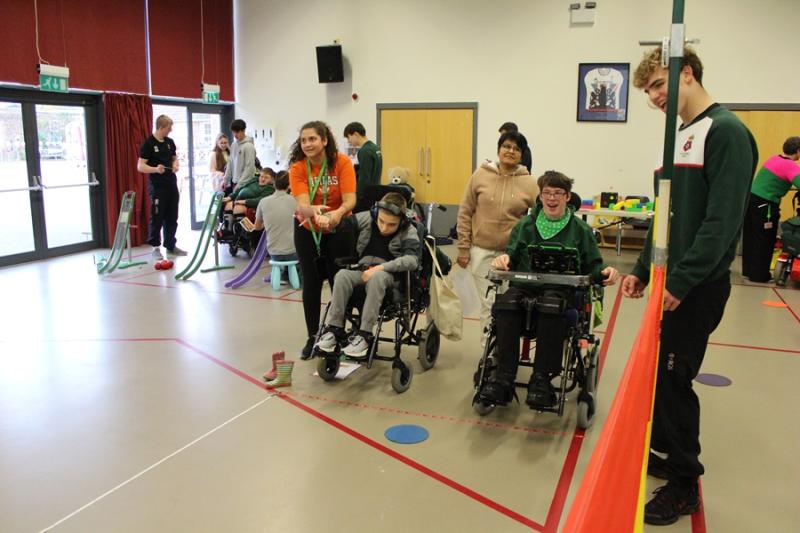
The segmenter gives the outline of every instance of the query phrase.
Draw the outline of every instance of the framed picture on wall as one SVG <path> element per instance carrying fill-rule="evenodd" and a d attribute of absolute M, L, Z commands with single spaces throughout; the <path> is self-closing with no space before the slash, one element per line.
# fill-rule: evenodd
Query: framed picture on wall
<path fill-rule="evenodd" d="M 630 63 L 579 63 L 577 110 L 577 121 L 614 122 L 627 122 L 629 77 Z"/>

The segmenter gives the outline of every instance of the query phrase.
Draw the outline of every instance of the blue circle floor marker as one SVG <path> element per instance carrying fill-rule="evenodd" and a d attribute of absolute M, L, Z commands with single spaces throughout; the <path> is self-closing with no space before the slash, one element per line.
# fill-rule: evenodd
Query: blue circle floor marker
<path fill-rule="evenodd" d="M 390 441 L 402 444 L 416 444 L 424 441 L 429 437 L 429 432 L 423 427 L 416 425 L 397 425 L 389 428 L 385 431 L 385 437 Z"/>
<path fill-rule="evenodd" d="M 728 386 L 732 384 L 732 380 L 726 377 L 720 375 L 714 374 L 705 374 L 701 373 L 696 376 L 695 380 L 700 383 L 706 385 L 710 386 L 721 387 Z"/>

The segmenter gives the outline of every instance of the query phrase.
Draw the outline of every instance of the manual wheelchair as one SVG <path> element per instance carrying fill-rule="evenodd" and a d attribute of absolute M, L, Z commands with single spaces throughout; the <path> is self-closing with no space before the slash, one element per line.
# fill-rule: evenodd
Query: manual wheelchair
<path fill-rule="evenodd" d="M 390 361 L 393 367 L 391 379 L 392 388 L 398 393 L 404 393 L 410 386 L 413 375 L 412 367 L 400 358 L 402 345 L 417 346 L 417 357 L 423 369 L 428 370 L 436 364 L 440 345 L 440 334 L 432 320 L 423 327 L 418 320 L 424 315 L 430 302 L 430 277 L 432 273 L 432 261 L 427 247 L 422 247 L 420 265 L 415 271 L 398 274 L 394 286 L 387 291 L 381 306 L 375 335 L 365 357 L 349 357 L 339 347 L 328 353 L 315 348 L 312 355 L 318 359 L 317 366 L 318 375 L 325 381 L 332 381 L 338 372 L 341 361 L 352 361 L 363 364 L 370 369 L 375 360 Z M 364 286 L 355 289 L 345 312 L 345 319 L 353 331 L 358 331 L 360 323 L 359 311 L 363 305 L 366 294 Z M 394 355 L 380 355 L 378 351 L 380 342 L 392 343 Z M 382 336 L 383 325 L 394 319 L 394 336 Z M 321 319 L 317 339 L 322 335 L 326 318 L 332 304 L 328 303 Z M 366 266 L 353 263 L 340 265 L 351 270 L 364 270 Z M 421 236 L 425 230 L 418 222 L 414 222 Z M 423 237 L 434 247 L 435 243 L 432 237 Z"/>
<path fill-rule="evenodd" d="M 555 387 L 555 402 L 550 406 L 535 406 L 534 410 L 553 412 L 562 417 L 568 394 L 577 389 L 577 426 L 584 429 L 591 427 L 596 409 L 596 392 L 598 376 L 598 357 L 600 341 L 593 333 L 595 302 L 601 297 L 602 285 L 593 282 L 589 275 L 579 275 L 579 262 L 577 249 L 549 244 L 528 246 L 533 272 L 521 272 L 490 270 L 487 276 L 492 283 L 489 290 L 497 291 L 506 280 L 526 293 L 519 303 L 519 312 L 524 314 L 522 337 L 523 342 L 518 364 L 525 367 L 534 367 L 530 353 L 535 350 L 536 321 L 541 314 L 563 317 L 565 336 L 561 345 L 561 370 L 558 376 L 553 376 L 550 381 L 557 380 Z M 476 412 L 483 416 L 493 411 L 497 404 L 485 399 L 480 392 L 499 369 L 496 302 L 483 353 L 473 377 L 475 392 L 472 403 Z M 528 384 L 514 379 L 513 388 L 527 388 Z"/>

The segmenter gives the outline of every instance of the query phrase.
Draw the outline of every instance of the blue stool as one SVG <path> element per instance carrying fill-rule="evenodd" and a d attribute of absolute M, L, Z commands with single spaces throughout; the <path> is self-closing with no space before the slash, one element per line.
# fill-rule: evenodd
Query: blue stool
<path fill-rule="evenodd" d="M 286 261 L 269 260 L 270 264 L 272 267 L 270 279 L 273 290 L 277 291 L 280 290 L 280 285 L 282 270 L 285 266 L 288 270 L 289 283 L 293 289 L 300 289 L 300 282 L 297 268 L 298 260 Z"/>

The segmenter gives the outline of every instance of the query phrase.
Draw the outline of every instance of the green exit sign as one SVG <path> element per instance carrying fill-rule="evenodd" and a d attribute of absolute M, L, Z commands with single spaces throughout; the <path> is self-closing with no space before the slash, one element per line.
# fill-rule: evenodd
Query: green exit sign
<path fill-rule="evenodd" d="M 219 85 L 210 84 L 206 83 L 201 84 L 203 100 L 206 103 L 219 103 L 220 87 Z"/>
<path fill-rule="evenodd" d="M 68 78 L 44 74 L 40 74 L 40 89 L 44 91 L 67 93 L 68 91 Z"/>

